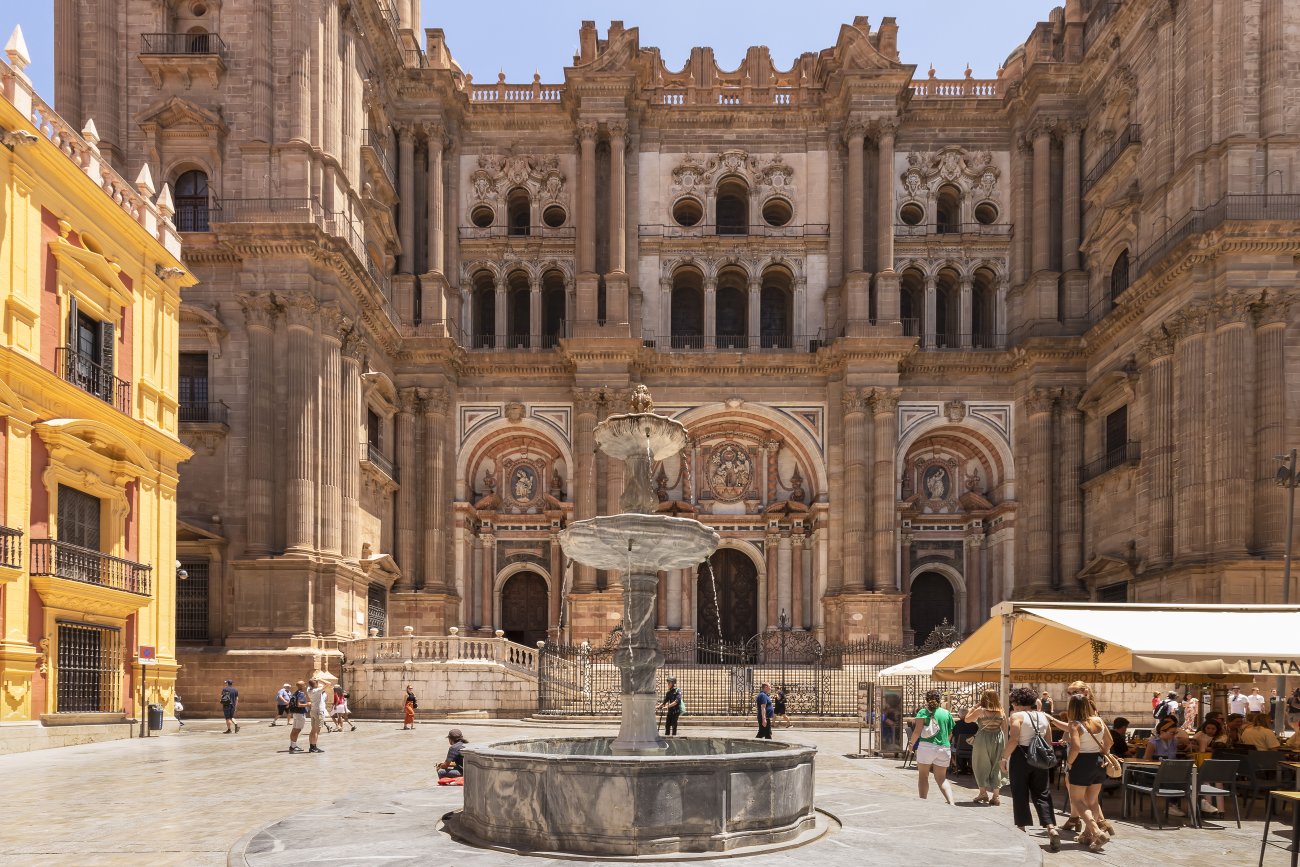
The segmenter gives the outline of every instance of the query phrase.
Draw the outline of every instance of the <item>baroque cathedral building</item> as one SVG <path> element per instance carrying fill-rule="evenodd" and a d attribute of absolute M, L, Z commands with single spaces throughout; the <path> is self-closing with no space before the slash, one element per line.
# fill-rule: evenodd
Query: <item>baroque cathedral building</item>
<path fill-rule="evenodd" d="M 129 178 L 145 167 L 172 187 L 186 263 L 201 283 L 185 291 L 180 336 L 181 436 L 196 453 L 181 469 L 177 547 L 188 578 L 178 585 L 179 691 L 196 696 L 227 675 L 257 692 L 371 632 L 503 634 L 520 642 L 602 640 L 622 619 L 619 575 L 567 564 L 556 540 L 568 521 L 616 511 L 623 470 L 594 451 L 593 428 L 643 383 L 690 434 L 689 449 L 653 470 L 662 510 L 716 527 L 724 542 L 705 567 L 660 574 L 656 625 L 666 637 L 706 635 L 737 641 L 786 625 L 829 644 L 868 637 L 919 644 L 943 621 L 969 633 L 999 600 L 1280 602 L 1285 518 L 1274 462 L 1300 431 L 1300 340 L 1295 289 L 1300 238 L 1300 45 L 1283 37 L 1300 26 L 1300 10 L 1282 0 L 1074 0 L 1049 11 L 991 79 L 938 79 L 898 56 L 896 20 L 857 18 L 784 68 L 759 45 L 731 72 L 700 47 L 678 68 L 621 22 L 581 24 L 578 48 L 560 83 L 477 81 L 457 65 L 440 29 L 421 29 L 419 0 L 56 0 L 57 107 L 78 128 L 93 118 L 103 159 Z"/>

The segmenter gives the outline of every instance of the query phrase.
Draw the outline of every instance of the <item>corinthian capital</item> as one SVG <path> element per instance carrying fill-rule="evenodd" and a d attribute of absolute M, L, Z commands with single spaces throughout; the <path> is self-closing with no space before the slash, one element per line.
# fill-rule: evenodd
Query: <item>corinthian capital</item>
<path fill-rule="evenodd" d="M 626 139 L 627 127 L 626 121 L 620 119 L 608 122 L 608 130 L 611 140 L 616 139 Z"/>
<path fill-rule="evenodd" d="M 874 388 L 871 398 L 873 414 L 878 417 L 885 415 L 893 416 L 896 412 L 901 398 L 901 389 L 893 388 Z"/>
<path fill-rule="evenodd" d="M 1253 307 L 1257 327 L 1281 324 L 1289 324 L 1291 307 L 1295 303 L 1291 298 L 1280 294 L 1275 293 L 1261 298 Z"/>
<path fill-rule="evenodd" d="M 841 397 L 844 415 L 866 412 L 870 405 L 870 390 L 845 388 Z"/>
<path fill-rule="evenodd" d="M 298 291 L 285 294 L 278 296 L 288 323 L 290 327 L 313 328 L 315 316 L 318 309 L 317 302 L 310 293 Z"/>
<path fill-rule="evenodd" d="M 439 151 L 443 150 L 448 145 L 449 139 L 444 126 L 440 121 L 422 121 L 419 126 L 425 137 L 429 147 L 436 147 Z"/>
<path fill-rule="evenodd" d="M 843 132 L 844 144 L 849 145 L 853 139 L 865 139 L 868 131 L 867 124 L 861 120 L 857 119 L 851 119 L 845 125 Z"/>
<path fill-rule="evenodd" d="M 238 300 L 243 310 L 248 326 L 270 330 L 274 330 L 275 320 L 280 313 L 280 309 L 270 292 L 246 292 L 239 295 Z"/>
<path fill-rule="evenodd" d="M 879 141 L 887 137 L 893 137 L 899 127 L 900 123 L 898 118 L 893 116 L 887 116 L 876 119 L 873 123 L 876 140 Z"/>
<path fill-rule="evenodd" d="M 406 414 L 413 414 L 417 408 L 419 400 L 419 389 L 415 387 L 408 387 L 400 389 L 398 393 L 398 402 L 399 411 Z"/>
<path fill-rule="evenodd" d="M 596 388 L 576 388 L 572 391 L 575 410 L 578 414 L 596 414 L 601 404 L 604 390 Z"/>
<path fill-rule="evenodd" d="M 1173 352 L 1174 338 L 1163 326 L 1159 326 L 1152 332 L 1144 336 L 1139 343 L 1139 348 L 1144 357 L 1151 361 L 1170 356 Z"/>
<path fill-rule="evenodd" d="M 1034 121 L 1027 129 L 1027 135 L 1032 139 L 1037 139 L 1043 136 L 1051 136 L 1060 123 L 1059 118 L 1039 116 Z"/>
<path fill-rule="evenodd" d="M 1203 333 L 1205 329 L 1208 315 L 1208 305 L 1202 301 L 1187 306 L 1170 317 L 1165 324 L 1166 329 L 1177 339 L 1189 338 Z"/>
<path fill-rule="evenodd" d="M 446 389 L 439 387 L 419 389 L 422 410 L 426 415 L 431 414 L 440 415 L 445 413 L 449 405 L 449 397 Z"/>
<path fill-rule="evenodd" d="M 322 333 L 324 337 L 334 339 L 342 342 L 351 330 L 353 322 L 350 318 L 343 314 L 339 305 L 335 302 L 329 302 L 320 306 L 320 315 L 322 326 Z"/>
<path fill-rule="evenodd" d="M 1044 414 L 1052 412 L 1056 399 L 1056 394 L 1054 389 L 1040 387 L 1031 390 L 1025 399 L 1025 406 L 1030 415 Z"/>
<path fill-rule="evenodd" d="M 598 125 L 593 121 L 581 121 L 577 123 L 576 134 L 579 143 L 590 141 L 595 143 L 598 133 Z"/>

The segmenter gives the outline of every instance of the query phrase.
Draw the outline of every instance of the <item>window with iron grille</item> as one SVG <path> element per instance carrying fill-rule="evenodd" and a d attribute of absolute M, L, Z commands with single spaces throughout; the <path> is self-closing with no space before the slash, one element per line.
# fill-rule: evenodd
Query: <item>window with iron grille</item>
<path fill-rule="evenodd" d="M 179 354 L 178 380 L 179 384 L 179 400 L 181 404 L 206 404 L 209 399 L 209 358 L 207 353 L 183 352 Z"/>
<path fill-rule="evenodd" d="M 378 414 L 371 409 L 367 409 L 367 444 L 378 449 L 381 447 L 381 420 Z"/>
<path fill-rule="evenodd" d="M 1115 456 L 1122 459 L 1128 440 L 1127 417 L 1127 405 L 1118 408 L 1107 415 L 1105 426 L 1105 448 L 1107 457 Z"/>
<path fill-rule="evenodd" d="M 209 561 L 205 559 L 182 559 L 180 568 L 188 574 L 184 580 L 178 580 L 176 586 L 176 639 L 186 641 L 206 641 L 209 637 Z"/>
<path fill-rule="evenodd" d="M 1098 588 L 1097 595 L 1097 601 L 1103 603 L 1124 603 L 1128 602 L 1128 582 L 1121 582 Z"/>
<path fill-rule="evenodd" d="M 57 535 L 59 541 L 68 543 L 96 551 L 101 550 L 100 537 L 101 503 L 100 499 L 75 488 L 63 485 L 58 485 L 58 520 Z"/>
<path fill-rule="evenodd" d="M 367 629 L 377 629 L 377 636 L 386 636 L 386 593 L 382 587 L 370 584 L 368 592 L 367 619 Z"/>
<path fill-rule="evenodd" d="M 56 713 L 103 713 L 121 709 L 122 663 L 120 629 L 91 624 L 59 621 L 57 625 L 56 670 Z"/>

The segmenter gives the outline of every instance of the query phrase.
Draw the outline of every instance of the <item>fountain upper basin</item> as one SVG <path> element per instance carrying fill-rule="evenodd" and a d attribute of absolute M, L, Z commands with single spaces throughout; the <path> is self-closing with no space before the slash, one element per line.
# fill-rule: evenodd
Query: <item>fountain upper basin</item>
<path fill-rule="evenodd" d="M 612 516 L 602 516 L 571 523 L 560 535 L 561 546 L 568 557 L 578 562 L 600 569 L 626 571 L 630 569 L 654 571 L 695 566 L 709 556 L 720 545 L 720 536 L 716 531 L 693 519 L 662 515 L 623 514 Z"/>
<path fill-rule="evenodd" d="M 595 427 L 594 433 L 596 444 L 607 455 L 623 460 L 649 454 L 656 461 L 677 455 L 687 445 L 688 435 L 683 423 L 651 413 L 631 413 L 610 416 Z"/>

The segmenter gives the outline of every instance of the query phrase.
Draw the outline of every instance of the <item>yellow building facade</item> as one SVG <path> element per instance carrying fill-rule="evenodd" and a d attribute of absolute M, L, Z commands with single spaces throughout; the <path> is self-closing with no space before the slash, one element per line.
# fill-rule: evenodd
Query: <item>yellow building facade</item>
<path fill-rule="evenodd" d="M 147 171 L 131 183 L 101 161 L 93 120 L 79 133 L 35 94 L 23 70 L 29 61 L 20 31 L 14 31 L 0 63 L 0 292 L 3 303 L 0 343 L 0 565 L 0 753 L 138 734 L 145 705 L 155 702 L 171 714 L 175 678 L 176 506 L 178 467 L 191 453 L 178 439 L 178 349 L 181 290 L 195 281 L 181 264 L 169 189 L 155 190 Z"/>

